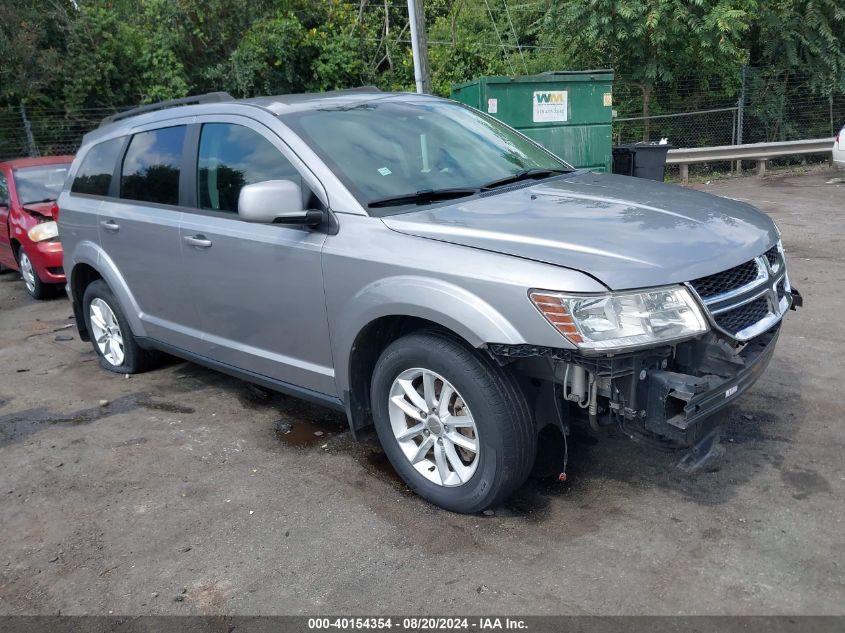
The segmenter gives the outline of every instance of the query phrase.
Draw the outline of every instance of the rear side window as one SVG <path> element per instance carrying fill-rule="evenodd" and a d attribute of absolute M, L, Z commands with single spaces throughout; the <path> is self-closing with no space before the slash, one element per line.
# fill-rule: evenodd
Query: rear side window
<path fill-rule="evenodd" d="M 237 213 L 240 189 L 246 185 L 269 180 L 288 179 L 301 184 L 300 177 L 296 169 L 272 143 L 256 131 L 240 125 L 225 123 L 212 123 L 202 125 L 198 162 L 198 201 L 201 209 Z"/>
<path fill-rule="evenodd" d="M 182 126 L 176 126 L 136 134 L 132 137 L 123 162 L 121 176 L 121 198 L 162 204 L 177 205 L 179 201 L 179 187 L 180 165 L 186 128 Z"/>
<path fill-rule="evenodd" d="M 71 187 L 71 192 L 104 196 L 108 195 L 115 166 L 124 138 L 120 137 L 103 142 L 92 147 L 86 155 L 75 177 Z"/>

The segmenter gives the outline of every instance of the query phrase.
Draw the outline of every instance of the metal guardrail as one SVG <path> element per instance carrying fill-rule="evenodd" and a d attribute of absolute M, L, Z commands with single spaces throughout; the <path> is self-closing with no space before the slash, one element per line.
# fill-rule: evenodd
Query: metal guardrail
<path fill-rule="evenodd" d="M 766 160 L 774 158 L 797 155 L 832 153 L 834 138 L 830 138 L 764 143 L 681 149 L 672 149 L 668 151 L 666 163 L 670 165 L 676 164 L 680 166 L 680 174 L 683 182 L 688 182 L 688 166 L 691 164 L 720 161 L 730 161 L 753 160 L 757 161 L 757 170 L 760 175 L 765 174 Z"/>

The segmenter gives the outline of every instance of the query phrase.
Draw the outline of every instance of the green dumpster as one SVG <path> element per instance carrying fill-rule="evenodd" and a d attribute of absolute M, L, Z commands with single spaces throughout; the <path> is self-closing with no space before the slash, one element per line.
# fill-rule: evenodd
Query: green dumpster
<path fill-rule="evenodd" d="M 612 88 L 613 70 L 591 70 L 587 71 L 554 71 L 531 76 L 506 77 L 492 76 L 453 86 L 450 98 L 487 113 L 513 127 L 576 167 L 609 172 L 611 167 Z"/>

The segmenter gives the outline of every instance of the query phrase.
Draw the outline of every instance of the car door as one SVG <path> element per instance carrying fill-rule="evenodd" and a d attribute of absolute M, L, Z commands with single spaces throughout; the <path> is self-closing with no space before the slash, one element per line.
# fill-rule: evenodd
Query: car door
<path fill-rule="evenodd" d="M 137 303 L 138 315 L 149 338 L 189 350 L 198 343 L 197 312 L 187 296 L 189 289 L 183 267 L 179 226 L 183 213 L 180 203 L 183 188 L 185 140 L 190 120 L 174 120 L 133 129 L 119 161 L 109 198 L 104 201 L 99 210 L 99 240 L 104 251 L 111 260 Z"/>
<path fill-rule="evenodd" d="M 269 180 L 289 179 L 298 182 L 313 205 L 322 204 L 311 193 L 322 186 L 277 135 L 263 125 L 243 116 L 199 117 L 196 132 L 195 212 L 185 212 L 181 225 L 183 257 L 192 288 L 192 297 L 199 311 L 207 356 L 215 361 L 323 394 L 336 395 L 323 286 L 321 251 L 327 234 L 322 230 L 277 224 L 250 223 L 240 219 L 237 212 L 238 195 L 242 186 Z"/>
<path fill-rule="evenodd" d="M 9 229 L 9 215 L 11 208 L 10 192 L 8 182 L 9 177 L 5 170 L 0 169 L 0 263 L 9 266 L 16 266 L 10 240 Z"/>

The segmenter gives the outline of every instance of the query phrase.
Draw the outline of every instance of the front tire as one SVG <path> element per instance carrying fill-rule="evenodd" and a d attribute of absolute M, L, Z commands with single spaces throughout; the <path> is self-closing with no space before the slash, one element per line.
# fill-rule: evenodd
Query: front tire
<path fill-rule="evenodd" d="M 476 513 L 501 503 L 527 479 L 535 458 L 536 438 L 525 398 L 512 376 L 485 356 L 451 336 L 437 332 L 420 332 L 398 339 L 383 352 L 375 367 L 371 388 L 371 399 L 376 431 L 387 456 L 396 471 L 413 491 L 436 505 L 455 512 Z"/>
<path fill-rule="evenodd" d="M 21 247 L 19 252 L 18 259 L 20 273 L 29 294 L 36 300 L 42 300 L 47 298 L 52 295 L 54 289 L 52 285 L 41 281 L 33 264 L 25 250 Z"/>
<path fill-rule="evenodd" d="M 143 372 L 153 367 L 158 357 L 156 352 L 143 349 L 138 344 L 130 328 L 121 307 L 106 283 L 101 279 L 93 282 L 86 288 L 83 298 L 83 312 L 87 329 L 93 346 L 103 368 L 116 373 L 131 374 Z"/>

